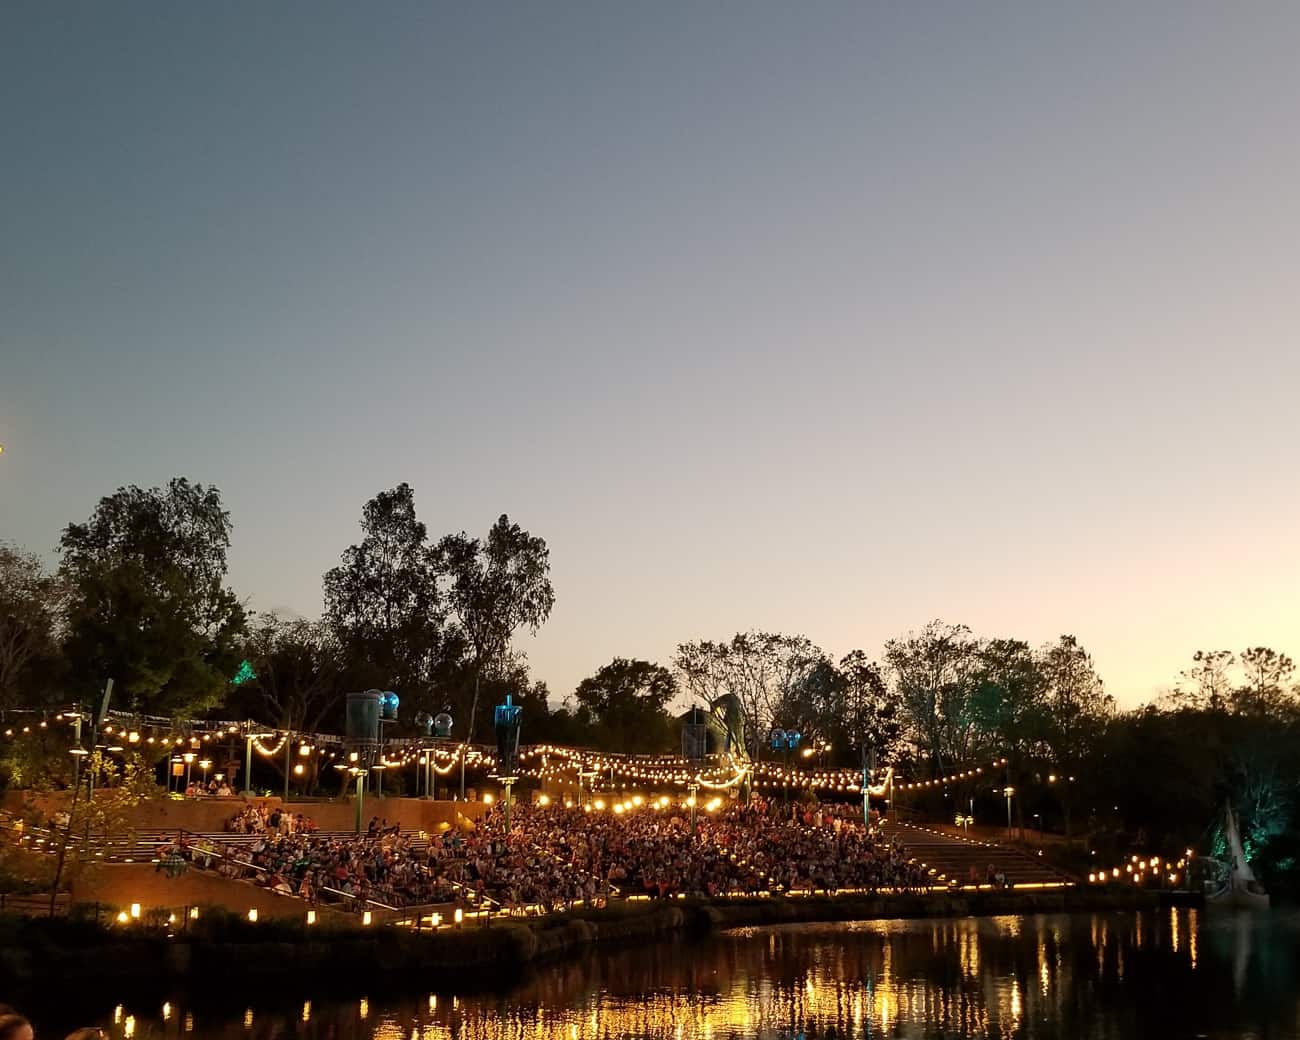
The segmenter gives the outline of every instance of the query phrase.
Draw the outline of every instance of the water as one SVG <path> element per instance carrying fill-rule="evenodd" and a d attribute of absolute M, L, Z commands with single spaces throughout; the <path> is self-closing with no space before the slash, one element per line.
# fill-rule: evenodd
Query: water
<path fill-rule="evenodd" d="M 918 920 L 760 928 L 633 948 L 598 950 L 576 961 L 546 966 L 515 987 L 499 992 L 450 991 L 431 978 L 397 980 L 387 994 L 360 989 L 350 1000 L 319 991 L 262 994 L 255 998 L 223 987 L 219 979 L 160 1004 L 156 996 L 134 1000 L 128 992 L 74 1009 L 65 998 L 45 1008 L 32 1007 L 40 1040 L 60 1037 L 74 1025 L 99 1024 L 112 1040 L 164 1037 L 233 1040 L 587 1040 L 628 1037 L 700 1040 L 775 1038 L 822 1040 L 863 1037 L 1187 1038 L 1300 1038 L 1300 913 L 1283 911 L 1251 916 L 1178 909 L 1143 913 Z"/>

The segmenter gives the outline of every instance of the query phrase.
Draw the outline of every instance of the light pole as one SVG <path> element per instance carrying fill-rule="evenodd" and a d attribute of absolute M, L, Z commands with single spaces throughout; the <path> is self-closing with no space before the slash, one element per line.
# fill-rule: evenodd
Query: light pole
<path fill-rule="evenodd" d="M 204 758 L 198 763 L 203 771 L 203 787 L 205 792 L 207 789 L 207 773 L 212 764 L 211 760 Z"/>
<path fill-rule="evenodd" d="M 436 801 L 436 794 L 437 772 L 434 764 L 436 747 L 441 745 L 449 740 L 454 723 L 451 714 L 444 708 L 432 721 L 432 728 L 435 746 L 427 750 L 427 757 L 426 796 L 432 792 L 432 798 Z"/>
<path fill-rule="evenodd" d="M 697 795 L 700 785 L 697 779 L 688 785 L 688 791 L 690 792 L 689 803 L 691 814 L 690 832 L 693 840 L 696 833 L 696 819 Z"/>
<path fill-rule="evenodd" d="M 510 816 L 512 788 L 516 780 L 516 768 L 518 756 L 522 707 L 513 705 L 511 694 L 507 693 L 505 702 L 494 709 L 494 724 L 498 748 L 498 770 L 505 788 L 504 827 L 507 834 L 510 828 Z"/>
<path fill-rule="evenodd" d="M 784 756 L 783 785 L 783 804 L 788 808 L 789 803 L 788 792 L 788 780 L 790 757 L 791 752 L 798 749 L 802 734 L 794 730 L 787 731 L 775 727 L 770 733 L 770 745 L 773 750 L 782 752 Z"/>
<path fill-rule="evenodd" d="M 1012 838 L 1012 798 L 1014 794 L 1014 788 L 1011 786 L 1005 786 L 1004 791 L 1006 800 L 1007 812 L 1007 829 L 1008 841 L 1010 842 Z"/>
<path fill-rule="evenodd" d="M 182 756 L 186 766 L 185 784 L 186 786 L 186 795 L 188 796 L 190 792 L 191 768 L 196 756 L 193 752 L 187 752 Z"/>

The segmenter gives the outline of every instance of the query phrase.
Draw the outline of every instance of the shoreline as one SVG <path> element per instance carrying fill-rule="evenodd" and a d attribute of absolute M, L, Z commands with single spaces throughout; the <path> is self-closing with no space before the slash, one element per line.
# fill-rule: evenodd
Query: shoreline
<path fill-rule="evenodd" d="M 0 986 L 25 989 L 74 982 L 95 986 L 147 980 L 152 985 L 178 986 L 192 979 L 213 978 L 267 985 L 336 983 L 374 988 L 377 979 L 399 985 L 413 978 L 436 978 L 441 982 L 499 989 L 522 980 L 532 969 L 575 957 L 604 945 L 654 942 L 745 927 L 912 918 L 986 916 L 1147 909 L 1172 903 L 1168 893 L 1073 888 L 1024 892 L 947 892 L 918 895 L 650 903 L 576 912 L 537 920 L 511 920 L 422 934 L 388 927 L 371 931 L 249 923 L 233 915 L 210 914 L 201 928 L 169 937 L 161 932 L 128 934 L 90 922 L 39 919 L 9 922 L 0 951 Z"/>

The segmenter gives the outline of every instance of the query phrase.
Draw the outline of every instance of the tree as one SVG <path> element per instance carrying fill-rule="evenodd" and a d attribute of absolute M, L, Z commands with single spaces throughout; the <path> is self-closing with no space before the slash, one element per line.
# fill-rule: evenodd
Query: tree
<path fill-rule="evenodd" d="M 346 661 L 342 679 L 355 688 L 380 687 L 414 695 L 413 704 L 427 694 L 444 642 L 443 624 L 445 617 L 438 584 L 437 556 L 428 542 L 427 527 L 417 519 L 413 489 L 404 482 L 392 490 L 380 492 L 363 506 L 361 523 L 364 539 L 343 552 L 340 564 L 324 575 L 325 620 Z"/>
<path fill-rule="evenodd" d="M 799 733 L 804 744 L 819 750 L 841 738 L 845 704 L 845 686 L 843 677 L 828 657 L 817 650 L 816 654 L 790 656 L 785 659 L 779 697 L 772 716 L 773 724 Z"/>
<path fill-rule="evenodd" d="M 242 651 L 252 671 L 252 678 L 238 686 L 227 702 L 245 710 L 240 714 L 260 719 L 277 728 L 295 732 L 312 732 L 334 727 L 326 724 L 335 713 L 341 715 L 343 692 L 340 677 L 342 665 L 338 646 L 331 628 L 326 623 L 284 618 L 273 613 L 256 615 Z"/>
<path fill-rule="evenodd" d="M 760 759 L 769 728 L 779 719 L 793 726 L 795 718 L 785 719 L 783 713 L 796 714 L 803 709 L 788 700 L 825 654 L 804 637 L 752 631 L 737 634 L 728 642 L 699 641 L 680 644 L 674 657 L 674 665 L 682 676 L 687 690 L 710 705 L 720 697 L 730 695 L 736 699 L 744 719 L 744 734 L 736 733 L 753 759 Z"/>
<path fill-rule="evenodd" d="M 902 737 L 902 711 L 900 694 L 886 684 L 880 669 L 862 650 L 853 650 L 841 659 L 838 669 L 843 686 L 843 738 L 848 745 L 863 747 L 882 765 L 894 763 L 901 749 Z"/>
<path fill-rule="evenodd" d="M 1037 659 L 1026 642 L 999 638 L 982 641 L 978 648 L 972 708 L 977 727 L 982 735 L 981 745 L 988 754 L 1007 758 L 1006 781 L 1022 792 L 1026 791 L 1028 774 L 1046 753 L 1046 681 Z M 1015 801 L 1022 835 L 1025 800 L 1023 796 Z"/>
<path fill-rule="evenodd" d="M 884 658 L 901 701 L 906 730 L 920 752 L 928 757 L 934 774 L 940 774 L 946 766 L 969 760 L 975 732 L 972 698 L 977 647 L 965 625 L 950 625 L 934 620 L 921 631 L 886 643 Z"/>
<path fill-rule="evenodd" d="M 1107 721 L 1113 711 L 1113 700 L 1106 692 L 1091 657 L 1073 635 L 1062 635 L 1058 641 L 1043 648 L 1039 660 L 1046 696 L 1045 742 L 1057 771 L 1067 779 L 1059 786 L 1067 844 L 1071 839 L 1071 813 L 1074 786 L 1067 778 L 1081 775 L 1085 764 L 1097 751 Z"/>
<path fill-rule="evenodd" d="M 38 557 L 7 544 L 0 542 L 0 709 L 10 708 L 20 703 L 33 703 L 45 691 L 56 656 L 59 631 L 65 605 L 64 586 L 56 577 L 47 574 Z"/>
<path fill-rule="evenodd" d="M 1233 693 L 1233 708 L 1240 713 L 1262 716 L 1281 715 L 1296 707 L 1295 666 L 1290 656 L 1265 647 L 1254 647 L 1243 651 L 1239 657 L 1244 674 L 1244 681 Z"/>
<path fill-rule="evenodd" d="M 574 697 L 578 722 L 591 728 L 601 749 L 626 754 L 666 751 L 672 742 L 672 718 L 667 708 L 677 694 L 677 684 L 672 674 L 664 667 L 647 661 L 615 658 L 577 686 Z"/>
<path fill-rule="evenodd" d="M 61 538 L 62 574 L 69 584 L 68 636 L 65 647 L 74 685 L 82 692 L 97 688 L 107 676 L 115 679 L 123 703 L 137 711 L 173 717 L 204 712 L 221 702 L 237 660 L 236 645 L 246 628 L 245 612 L 234 593 L 224 585 L 232 523 L 217 490 L 176 477 L 163 489 L 124 488 L 101 500 L 87 523 L 68 525 Z"/>
<path fill-rule="evenodd" d="M 529 534 L 503 514 L 490 530 L 485 543 L 463 532 L 445 537 L 438 543 L 436 554 L 439 571 L 449 579 L 448 601 L 472 654 L 474 685 L 465 743 L 472 743 L 482 680 L 485 673 L 505 662 L 514 632 L 524 626 L 535 634 L 551 613 L 555 596 L 549 577 L 549 552 L 543 539 Z M 462 757 L 461 787 L 464 796 L 464 761 Z"/>
<path fill-rule="evenodd" d="M 1198 651 L 1193 655 L 1193 666 L 1181 673 L 1173 693 L 1173 701 L 1178 706 L 1200 710 L 1221 711 L 1225 709 L 1233 697 L 1232 670 L 1236 662 L 1235 656 L 1230 650 Z"/>

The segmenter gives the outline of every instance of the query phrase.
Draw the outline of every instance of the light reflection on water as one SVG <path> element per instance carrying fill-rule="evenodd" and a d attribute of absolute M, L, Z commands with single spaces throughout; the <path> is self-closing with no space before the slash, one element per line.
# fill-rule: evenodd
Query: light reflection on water
<path fill-rule="evenodd" d="M 320 992 L 223 1012 L 178 994 L 164 1005 L 107 1007 L 96 1018 L 111 1040 L 182 1036 L 228 1040 L 567 1040 L 650 1037 L 666 1040 L 740 1040 L 751 1037 L 820 1040 L 875 1037 L 1098 1038 L 1300 1036 L 1300 917 L 1283 911 L 1246 918 L 1179 909 L 1133 914 L 942 919 L 747 929 L 696 940 L 681 939 L 650 947 L 597 951 L 582 960 L 542 968 L 533 978 L 503 993 L 428 992 L 429 979 L 411 980 L 406 1000 L 377 992 L 342 1002 Z"/>

